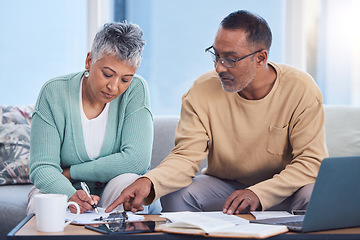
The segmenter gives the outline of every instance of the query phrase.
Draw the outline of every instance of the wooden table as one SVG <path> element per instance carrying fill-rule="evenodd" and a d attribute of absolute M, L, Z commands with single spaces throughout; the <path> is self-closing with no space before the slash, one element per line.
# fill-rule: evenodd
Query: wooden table
<path fill-rule="evenodd" d="M 45 240 L 49 239 L 80 240 L 78 239 L 85 240 L 87 239 L 92 240 L 110 239 L 133 240 L 201 240 L 208 240 L 212 239 L 217 240 L 228 240 L 231 238 L 211 238 L 199 235 L 193 235 L 171 234 L 158 232 L 152 233 L 129 234 L 117 235 L 109 235 L 98 233 L 94 231 L 86 229 L 84 226 L 72 225 L 67 226 L 63 232 L 51 233 L 37 232 L 36 227 L 35 216 L 29 215 L 10 232 L 7 237 L 8 240 Z M 355 228 L 339 229 L 335 230 L 323 231 L 308 233 L 296 233 L 290 232 L 267 238 L 273 240 L 307 240 L 311 239 L 320 240 L 326 239 L 331 240 L 360 240 L 360 227 Z M 153 220 L 159 222 L 165 220 L 157 215 L 145 215 L 145 220 Z M 250 214 L 238 215 L 249 220 L 254 219 Z"/>

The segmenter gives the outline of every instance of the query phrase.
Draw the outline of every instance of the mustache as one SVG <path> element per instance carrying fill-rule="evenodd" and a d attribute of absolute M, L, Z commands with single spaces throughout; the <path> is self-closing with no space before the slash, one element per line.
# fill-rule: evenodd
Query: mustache
<path fill-rule="evenodd" d="M 221 72 L 217 75 L 221 78 L 225 78 L 233 80 L 231 79 L 233 79 L 231 74 L 229 74 L 225 72 Z"/>

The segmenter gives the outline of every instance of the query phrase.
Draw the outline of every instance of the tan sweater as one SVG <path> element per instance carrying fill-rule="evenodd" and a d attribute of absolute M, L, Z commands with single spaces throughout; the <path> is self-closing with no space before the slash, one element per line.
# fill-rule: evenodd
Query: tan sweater
<path fill-rule="evenodd" d="M 247 100 L 234 93 L 225 92 L 215 71 L 211 71 L 201 76 L 183 97 L 181 115 L 176 131 L 175 147 L 160 165 L 145 175 L 154 183 L 155 199 L 189 185 L 203 159 L 208 158 L 208 166 L 205 173 L 219 178 L 235 180 L 246 185 L 259 197 L 263 211 L 278 204 L 301 187 L 315 181 L 321 161 L 328 156 L 325 144 L 324 129 L 324 115 L 321 92 L 309 74 L 285 65 L 269 63 L 275 68 L 277 75 L 276 81 L 270 93 L 261 100 Z"/>

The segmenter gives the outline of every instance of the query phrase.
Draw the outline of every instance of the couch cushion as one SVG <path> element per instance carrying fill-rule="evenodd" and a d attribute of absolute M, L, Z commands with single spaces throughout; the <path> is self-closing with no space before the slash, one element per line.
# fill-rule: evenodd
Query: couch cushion
<path fill-rule="evenodd" d="M 31 115 L 33 111 L 33 106 L 0 106 L 0 185 L 24 183 L 29 183 L 29 171 L 30 149 L 30 129 Z"/>
<path fill-rule="evenodd" d="M 23 184 L 25 185 L 17 184 L 19 185 L 14 185 L 0 186 L 0 229 L 0 239 L 6 239 L 6 234 L 8 233 L 19 223 L 26 217 L 27 197 L 29 191 L 32 186 L 31 184 Z"/>
<path fill-rule="evenodd" d="M 154 138 L 152 154 L 151 163 L 151 169 L 155 168 L 156 166 L 160 164 L 163 159 L 171 152 L 175 145 L 175 133 L 179 118 L 178 116 L 154 116 Z M 205 159 L 199 167 L 200 171 L 196 174 L 200 174 L 202 169 L 204 169 L 207 165 L 207 159 Z"/>
<path fill-rule="evenodd" d="M 341 156 L 353 156 L 360 155 L 360 107 L 343 106 L 329 105 L 324 105 L 325 115 L 325 130 L 326 142 L 328 149 L 330 157 Z"/>
<path fill-rule="evenodd" d="M 158 165 L 159 165 L 162 160 L 167 156 L 174 147 L 175 133 L 176 127 L 180 117 L 174 116 L 154 116 L 154 137 L 152 155 L 151 161 L 151 165 L 150 169 L 152 169 Z"/>

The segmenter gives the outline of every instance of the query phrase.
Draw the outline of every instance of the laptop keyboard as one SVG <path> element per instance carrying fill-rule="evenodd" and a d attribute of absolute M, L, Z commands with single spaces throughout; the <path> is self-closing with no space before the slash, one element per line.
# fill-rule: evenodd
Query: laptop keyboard
<path fill-rule="evenodd" d="M 303 226 L 303 223 L 305 215 L 296 215 L 298 216 L 282 217 L 276 218 L 272 218 L 257 220 L 253 220 L 249 222 L 255 223 L 270 224 L 280 225 L 284 225 L 287 226 L 289 230 L 294 231 L 301 231 Z"/>

